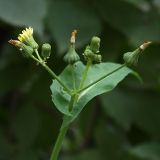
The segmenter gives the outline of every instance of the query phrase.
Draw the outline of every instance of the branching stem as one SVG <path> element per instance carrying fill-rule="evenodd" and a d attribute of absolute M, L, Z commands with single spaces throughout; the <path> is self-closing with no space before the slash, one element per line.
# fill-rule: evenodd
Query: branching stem
<path fill-rule="evenodd" d="M 57 80 L 61 86 L 65 89 L 68 94 L 71 95 L 71 91 L 70 90 L 58 77 L 46 64 L 41 58 L 40 56 L 40 59 L 38 59 L 32 55 L 31 58 L 43 66 L 53 78 Z M 40 54 L 36 55 L 38 56 Z M 36 52 L 38 53 L 38 51 Z"/>

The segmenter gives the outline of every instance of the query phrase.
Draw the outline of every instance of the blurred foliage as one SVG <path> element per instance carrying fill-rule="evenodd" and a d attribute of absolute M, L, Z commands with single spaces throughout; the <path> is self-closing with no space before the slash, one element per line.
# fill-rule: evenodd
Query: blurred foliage
<path fill-rule="evenodd" d="M 160 95 L 160 12 L 160 1 L 158 0 L 91 0 L 20 0 L 0 0 L 0 104 L 0 160 L 8 160 L 12 158 L 14 160 L 48 160 L 60 126 L 62 119 L 61 115 L 55 108 L 51 101 L 51 91 L 48 89 L 52 81 L 47 73 L 40 67 L 35 65 L 32 61 L 24 59 L 15 48 L 8 45 L 7 41 L 11 38 L 15 39 L 23 27 L 28 26 L 34 27 L 37 39 L 40 44 L 44 41 L 51 43 L 53 49 L 51 57 L 48 63 L 55 71 L 58 75 L 66 64 L 62 62 L 62 57 L 68 48 L 70 32 L 74 29 L 78 29 L 77 49 L 81 54 L 93 35 L 99 35 L 102 40 L 101 50 L 103 57 L 103 61 L 122 62 L 122 55 L 124 52 L 131 51 L 146 40 L 150 40 L 154 42 L 152 46 L 148 49 L 140 59 L 138 67 L 133 68 L 139 72 L 143 79 L 143 85 L 131 77 L 127 78 L 124 82 L 120 84 L 116 90 L 112 92 L 99 97 L 90 102 L 76 121 L 71 127 L 64 142 L 61 156 L 61 160 L 83 160 L 87 159 L 104 160 L 160 160 L 160 103 L 159 99 Z"/>

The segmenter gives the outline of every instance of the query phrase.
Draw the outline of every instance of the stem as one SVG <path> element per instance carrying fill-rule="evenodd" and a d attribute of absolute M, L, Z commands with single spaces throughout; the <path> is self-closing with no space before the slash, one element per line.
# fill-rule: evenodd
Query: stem
<path fill-rule="evenodd" d="M 74 93 L 71 97 L 68 109 L 69 109 L 69 112 L 71 112 L 73 108 L 75 100 L 76 100 L 77 95 L 75 94 Z"/>
<path fill-rule="evenodd" d="M 45 63 L 45 62 L 38 60 L 36 57 L 32 56 L 30 57 L 33 59 L 37 62 L 41 64 L 48 72 L 53 78 L 57 80 L 62 87 L 66 90 L 69 95 L 71 95 L 70 90 L 69 88 L 68 90 L 68 88 L 58 77 Z"/>
<path fill-rule="evenodd" d="M 116 69 L 110 72 L 98 79 L 87 86 L 79 90 L 78 93 L 79 93 L 87 89 L 93 85 L 94 85 L 100 81 L 114 73 L 122 68 L 126 66 L 126 64 L 124 64 L 122 65 Z"/>
<path fill-rule="evenodd" d="M 57 160 L 61 147 L 65 136 L 69 127 L 69 123 L 68 125 L 64 127 L 63 125 L 65 122 L 65 118 L 64 118 L 60 131 L 60 132 L 57 139 L 53 150 L 51 156 L 50 160 Z M 73 109 L 74 103 L 77 97 L 76 94 L 73 94 L 71 97 L 69 104 L 69 110 L 71 111 Z"/>
<path fill-rule="evenodd" d="M 92 61 L 90 60 L 88 60 L 86 67 L 83 73 L 81 82 L 80 83 L 79 89 L 81 90 L 84 84 L 87 77 L 87 76 L 89 69 L 89 68 L 92 63 Z"/>
<path fill-rule="evenodd" d="M 42 63 L 40 64 L 48 71 L 50 75 L 58 81 L 61 86 L 63 86 L 63 87 L 67 92 L 68 94 L 72 94 L 70 93 L 70 89 L 68 89 L 68 88 L 58 77 L 46 64 Z"/>
<path fill-rule="evenodd" d="M 40 62 L 44 62 L 43 61 L 39 54 L 37 49 L 35 49 L 35 52 L 37 56 L 40 61 Z"/>
<path fill-rule="evenodd" d="M 75 75 L 74 71 L 75 67 L 74 64 L 70 66 L 72 66 L 72 74 L 73 86 L 74 91 L 76 88 Z"/>
<path fill-rule="evenodd" d="M 60 132 L 57 139 L 53 150 L 51 155 L 50 160 L 57 160 L 61 147 L 65 136 L 69 127 L 68 125 L 67 127 L 63 127 L 63 129 L 61 126 Z M 63 126 L 63 123 L 62 124 Z"/>

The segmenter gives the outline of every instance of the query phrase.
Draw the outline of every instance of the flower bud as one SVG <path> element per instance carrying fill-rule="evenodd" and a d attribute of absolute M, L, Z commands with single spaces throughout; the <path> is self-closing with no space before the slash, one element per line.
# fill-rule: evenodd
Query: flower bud
<path fill-rule="evenodd" d="M 99 51 L 100 45 L 100 38 L 95 36 L 91 39 L 91 41 L 90 45 L 87 46 L 83 54 L 86 61 L 91 61 L 95 62 L 100 63 L 102 59 L 102 57 L 99 53 L 98 55 Z"/>
<path fill-rule="evenodd" d="M 74 45 L 71 45 L 68 51 L 64 57 L 64 61 L 70 64 L 72 64 L 80 60 L 80 58 L 76 51 L 75 52 L 75 48 Z"/>
<path fill-rule="evenodd" d="M 94 54 L 90 48 L 90 46 L 87 46 L 83 54 L 85 59 L 85 60 L 89 61 L 87 60 L 92 60 L 92 62 L 94 58 Z"/>
<path fill-rule="evenodd" d="M 46 43 L 42 45 L 42 49 L 41 54 L 45 60 L 46 59 L 49 58 L 51 53 L 51 45 L 48 43 Z"/>
<path fill-rule="evenodd" d="M 91 41 L 90 48 L 93 52 L 94 53 L 99 53 L 100 43 L 100 38 L 95 36 L 94 36 Z"/>
<path fill-rule="evenodd" d="M 94 54 L 94 62 L 99 63 L 101 63 L 102 59 L 102 56 L 99 54 Z"/>
<path fill-rule="evenodd" d="M 19 48 L 22 52 L 25 58 L 26 57 L 30 57 L 33 53 L 34 51 L 32 47 L 28 46 L 21 42 L 17 40 L 12 40 L 12 39 L 8 41 L 9 43 Z"/>

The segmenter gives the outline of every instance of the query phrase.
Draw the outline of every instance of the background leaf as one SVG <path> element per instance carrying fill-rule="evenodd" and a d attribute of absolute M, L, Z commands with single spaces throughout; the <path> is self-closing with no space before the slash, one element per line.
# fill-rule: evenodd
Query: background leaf
<path fill-rule="evenodd" d="M 53 37 L 56 41 L 58 45 L 59 52 L 62 53 L 68 49 L 69 42 L 70 36 L 68 33 L 71 33 L 74 29 L 78 30 L 78 39 L 76 45 L 77 47 L 81 47 L 87 42 L 88 42 L 93 35 L 99 34 L 101 28 L 101 24 L 98 18 L 93 11 L 93 9 L 89 7 L 82 3 L 78 3 L 74 1 L 54 0 L 56 1 L 51 1 L 50 6 L 50 8 L 48 18 L 49 28 Z"/>
<path fill-rule="evenodd" d="M 36 30 L 42 33 L 43 27 L 42 21 L 45 15 L 46 11 L 46 2 L 42 0 L 26 0 L 28 1 L 22 0 L 13 0 L 15 1 L 9 0 L 5 0 L 7 1 L 0 0 L 0 18 L 6 22 L 16 26 L 31 26 L 35 28 L 35 30 Z"/>
<path fill-rule="evenodd" d="M 131 42 L 136 45 L 143 42 L 147 39 L 151 40 L 152 41 L 159 41 L 160 34 L 159 30 L 160 26 L 160 23 L 156 23 L 160 17 L 160 16 L 154 9 L 156 8 L 149 7 L 147 11 L 143 11 L 143 10 L 128 2 L 123 0 L 118 1 L 114 0 L 110 0 L 104 1 L 106 0 L 102 0 L 96 5 L 98 9 L 98 10 L 106 22 L 110 24 L 110 25 L 126 34 Z M 144 7 L 144 4 L 140 5 Z M 136 17 L 138 18 L 133 18 Z"/>
<path fill-rule="evenodd" d="M 152 142 L 153 143 L 150 143 L 142 144 L 136 147 L 129 151 L 132 152 L 130 153 L 140 156 L 138 157 L 146 158 L 152 160 L 158 160 L 160 157 L 160 144 Z"/>

